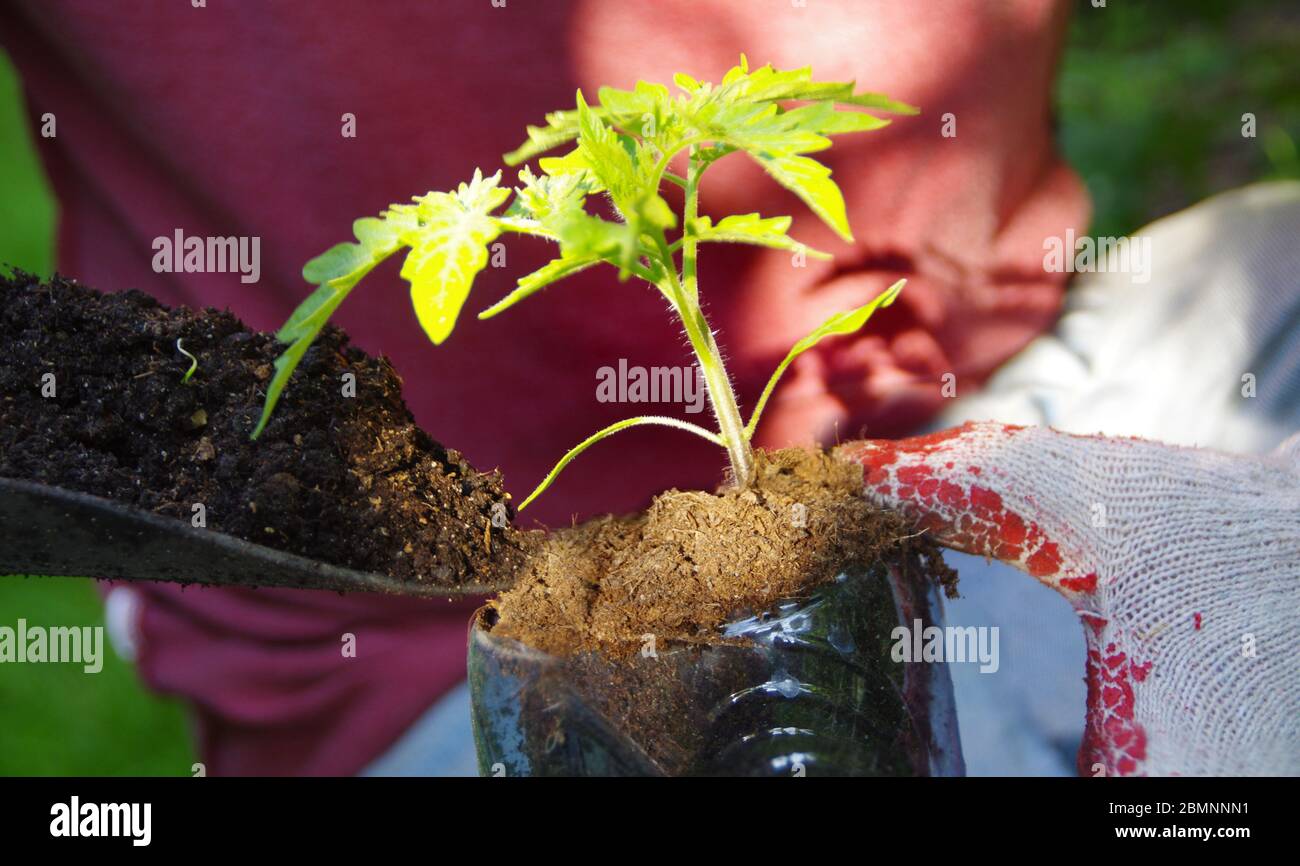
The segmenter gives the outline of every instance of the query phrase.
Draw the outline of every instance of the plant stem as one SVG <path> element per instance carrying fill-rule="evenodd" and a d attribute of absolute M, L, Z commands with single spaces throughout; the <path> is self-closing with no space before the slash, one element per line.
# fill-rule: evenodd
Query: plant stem
<path fill-rule="evenodd" d="M 737 401 L 713 334 L 697 302 L 687 299 L 693 308 L 690 312 L 698 319 L 695 330 L 702 333 L 700 337 L 692 335 L 689 325 L 687 331 L 700 362 L 706 385 L 719 426 L 720 435 L 726 447 L 737 486 L 745 487 L 752 481 L 753 469 L 752 449 L 746 436 Z M 690 317 L 684 316 L 684 321 L 690 321 Z"/>
<path fill-rule="evenodd" d="M 711 329 L 699 305 L 697 269 L 697 241 L 692 230 L 694 221 L 698 218 L 700 177 L 704 169 L 697 157 L 698 144 L 690 145 L 685 196 L 682 243 L 684 292 L 691 310 L 698 319 L 705 350 L 703 354 L 697 347 L 696 352 L 701 361 L 706 383 L 718 421 L 720 432 L 727 449 L 736 483 L 744 487 L 752 480 L 753 468 L 752 451 L 735 395 Z"/>
<path fill-rule="evenodd" d="M 698 215 L 698 191 L 700 171 L 692 145 L 687 181 L 683 228 L 683 265 L 682 280 L 678 278 L 675 261 L 662 232 L 656 239 L 664 268 L 669 280 L 668 293 L 682 322 L 700 365 L 715 416 L 718 422 L 720 436 L 728 454 L 735 482 L 739 486 L 746 486 L 753 478 L 753 456 L 735 395 L 712 331 L 699 305 L 696 271 L 697 242 L 690 233 L 691 223 Z"/>
<path fill-rule="evenodd" d="M 699 178 L 702 171 L 696 157 L 697 145 L 690 145 L 685 195 L 682 242 L 683 266 L 683 281 L 687 294 L 698 302 L 697 257 L 698 242 L 691 229 L 694 222 L 698 217 Z"/>

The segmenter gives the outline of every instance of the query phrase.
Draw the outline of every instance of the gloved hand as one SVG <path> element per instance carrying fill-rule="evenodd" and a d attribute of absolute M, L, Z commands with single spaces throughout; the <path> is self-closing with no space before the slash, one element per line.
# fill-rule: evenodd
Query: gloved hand
<path fill-rule="evenodd" d="M 869 496 L 910 516 L 947 547 L 1008 562 L 1066 596 L 1080 617 L 1087 641 L 1087 712 L 1078 768 L 1083 775 L 1300 774 L 1300 630 L 1293 619 L 1300 611 L 1300 436 L 1293 437 L 1270 456 L 1257 457 L 1170 446 L 1145 440 L 1067 435 L 1047 428 L 972 422 L 937 434 L 895 441 L 869 440 L 844 444 L 838 452 L 863 464 Z"/>

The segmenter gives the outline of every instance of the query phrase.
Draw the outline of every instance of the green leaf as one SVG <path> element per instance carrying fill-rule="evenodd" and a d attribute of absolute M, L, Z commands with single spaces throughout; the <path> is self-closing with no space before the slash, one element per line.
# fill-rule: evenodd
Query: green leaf
<path fill-rule="evenodd" d="M 559 178 L 569 176 L 585 178 L 587 192 L 594 193 L 605 191 L 605 187 L 600 183 L 597 173 L 591 169 L 589 162 L 580 149 L 576 149 L 560 157 L 546 157 L 539 160 L 538 165 L 547 176 Z"/>
<path fill-rule="evenodd" d="M 284 389 L 300 361 L 330 317 L 352 290 L 375 266 L 402 247 L 412 247 L 402 268 L 402 276 L 411 282 L 413 303 L 422 325 L 436 344 L 449 335 L 475 274 L 487 263 L 487 244 L 499 234 L 500 228 L 489 214 L 507 198 L 510 190 L 497 188 L 500 173 L 486 179 L 477 171 L 471 183 L 462 183 L 454 193 L 433 193 L 414 199 L 414 204 L 393 204 L 380 218 L 368 217 L 356 220 L 352 226 L 357 243 L 340 243 L 306 263 L 302 272 L 306 281 L 319 284 L 276 333 L 279 340 L 290 345 L 275 363 L 275 374 L 268 388 L 261 417 L 251 437 L 256 439 L 264 429 Z"/>
<path fill-rule="evenodd" d="M 824 101 L 789 110 L 782 114 L 782 119 L 794 129 L 811 132 L 823 136 L 875 130 L 889 125 L 890 121 L 862 112 L 836 110 L 833 102 Z"/>
<path fill-rule="evenodd" d="M 275 374 L 268 388 L 262 414 L 252 436 L 255 440 L 265 427 L 284 388 L 305 351 L 314 341 L 330 317 L 364 275 L 370 271 L 381 259 L 372 259 L 348 273 L 322 284 L 300 304 L 277 334 L 277 340 L 292 344 L 275 362 Z"/>
<path fill-rule="evenodd" d="M 577 138 L 579 131 L 579 113 L 576 108 L 548 113 L 546 117 L 546 126 L 527 126 L 528 141 L 515 150 L 503 156 L 503 161 L 510 166 L 516 166 L 536 156 Z M 604 117 L 607 113 L 602 107 L 594 106 L 590 109 L 599 116 Z"/>
<path fill-rule="evenodd" d="M 701 84 L 694 78 L 688 74 L 679 72 L 674 75 L 674 83 L 681 89 L 689 93 L 693 93 L 697 91 L 701 88 Z"/>
<path fill-rule="evenodd" d="M 386 256 L 396 250 L 401 245 L 401 233 L 410 228 L 402 219 L 396 217 L 388 219 L 369 217 L 361 218 L 353 222 L 353 233 L 363 247 L 374 257 Z"/>
<path fill-rule="evenodd" d="M 570 214 L 557 225 L 557 234 L 561 243 L 562 257 L 568 259 L 597 258 L 610 260 L 619 265 L 624 278 L 627 274 L 624 269 L 639 258 L 642 252 L 638 232 L 629 223 L 609 221 L 583 212 Z"/>
<path fill-rule="evenodd" d="M 846 206 L 841 191 L 831 179 L 831 169 L 809 157 L 792 154 L 779 154 L 757 153 L 752 155 L 775 180 L 795 194 L 845 241 L 852 242 L 853 238 L 847 219 Z"/>
<path fill-rule="evenodd" d="M 517 288 L 500 301 L 478 314 L 478 319 L 487 319 L 495 316 L 551 284 L 600 263 L 601 259 L 596 255 L 571 258 L 561 258 L 553 260 L 542 267 L 517 281 Z"/>
<path fill-rule="evenodd" d="M 589 214 L 584 209 L 586 195 L 602 190 L 578 150 L 565 157 L 573 171 L 567 173 L 542 160 L 543 167 L 554 172 L 538 176 L 526 167 L 518 173 L 523 187 L 517 189 L 507 216 L 498 220 L 502 228 L 546 237 L 560 242 L 562 255 L 536 271 L 518 280 L 517 288 L 500 301 L 480 313 L 479 319 L 491 318 L 553 283 L 603 261 L 619 266 L 625 277 L 629 272 L 625 265 L 646 253 L 634 228 L 626 222 L 611 222 Z M 651 203 L 638 205 L 637 218 L 641 223 L 660 218 L 672 226 L 676 217 L 661 197 L 655 196 Z M 656 213 L 654 201 L 660 206 Z"/>
<path fill-rule="evenodd" d="M 832 259 L 830 254 L 808 247 L 786 234 L 793 220 L 787 216 L 763 218 L 755 212 L 749 214 L 727 216 L 714 226 L 709 216 L 698 218 L 691 227 L 691 234 L 700 242 L 724 242 L 752 244 L 794 251 L 802 251 L 811 258 Z"/>
<path fill-rule="evenodd" d="M 883 94 L 866 92 L 837 98 L 837 102 L 861 107 L 874 109 L 897 114 L 913 116 L 920 114 L 920 109 L 913 105 L 892 99 Z"/>
<path fill-rule="evenodd" d="M 812 81 L 811 69 L 777 70 L 768 65 L 751 72 L 743 55 L 741 64 L 729 71 L 718 88 L 698 87 L 685 97 L 680 109 L 692 127 L 705 137 L 746 153 L 758 162 L 775 180 L 793 192 L 842 238 L 852 242 L 843 196 L 831 177 L 831 169 L 805 155 L 830 147 L 829 135 L 878 129 L 889 122 L 863 112 L 837 109 L 836 103 L 904 111 L 912 108 L 872 94 L 854 95 L 852 83 Z M 778 103 L 804 99 L 812 104 L 787 109 Z"/>
<path fill-rule="evenodd" d="M 586 169 L 586 164 L 575 150 L 570 156 L 573 160 L 564 166 L 557 166 L 555 171 L 536 177 L 527 166 L 519 172 L 519 179 L 525 186 L 516 189 L 516 200 L 510 209 L 544 224 L 548 225 L 574 212 L 582 211 L 588 196 L 605 190 L 598 183 L 594 174 Z"/>
<path fill-rule="evenodd" d="M 638 135 L 646 135 L 647 114 L 653 121 L 655 134 L 645 136 L 656 140 L 671 134 L 679 127 L 679 117 L 674 108 L 668 89 L 663 85 L 639 81 L 633 91 L 604 87 L 598 92 L 599 106 L 590 106 L 590 111 L 613 126 Z M 580 111 L 575 109 L 552 112 L 546 116 L 546 126 L 527 126 L 528 141 L 515 150 L 504 155 L 503 160 L 507 165 L 515 166 L 577 138 L 580 131 Z"/>
<path fill-rule="evenodd" d="M 599 106 L 588 106 L 579 92 L 577 110 L 547 114 L 547 127 L 529 127 L 529 143 L 506 158 L 513 163 L 575 138 L 579 148 L 562 157 L 543 160 L 543 170 L 554 175 L 590 171 L 600 187 L 608 190 L 621 215 L 640 232 L 642 220 L 653 229 L 666 227 L 667 209 L 651 198 L 664 175 L 662 163 L 656 177 L 648 167 L 656 153 L 665 161 L 687 145 L 713 141 L 715 146 L 698 151 L 702 166 L 735 149 L 748 153 L 778 182 L 794 193 L 846 242 L 853 239 L 842 194 L 826 166 L 805 155 L 829 148 L 828 136 L 879 129 L 890 122 L 859 110 L 841 110 L 836 104 L 913 115 L 914 107 L 875 93 L 855 94 L 853 82 L 821 82 L 813 80 L 810 66 L 780 71 L 769 64 L 752 70 L 744 54 L 739 65 L 729 70 L 719 85 L 702 84 L 687 74 L 677 74 L 673 80 L 685 94 L 674 100 L 664 86 L 640 81 L 632 91 L 601 87 Z M 642 143 L 618 134 L 618 128 L 642 136 Z M 791 108 L 781 104 L 793 101 L 811 103 Z M 615 149 L 621 143 L 628 158 Z"/>
<path fill-rule="evenodd" d="M 300 362 L 302 357 L 315 339 L 316 332 L 312 332 L 309 336 L 304 336 L 296 340 L 274 362 L 275 374 L 268 388 L 259 422 L 251 435 L 251 439 L 257 439 L 265 428 L 278 401 L 293 372 Z"/>
<path fill-rule="evenodd" d="M 302 269 L 302 276 L 307 282 L 319 285 L 351 273 L 371 261 L 371 253 L 360 243 L 342 242 L 307 262 Z"/>
<path fill-rule="evenodd" d="M 637 215 L 641 223 L 659 229 L 671 229 L 676 227 L 677 221 L 676 214 L 668 203 L 658 193 L 652 192 L 641 198 L 637 204 Z"/>
<path fill-rule="evenodd" d="M 591 172 L 603 188 L 608 191 L 615 205 L 625 217 L 635 211 L 640 189 L 635 155 L 627 150 L 617 133 L 603 122 L 599 116 L 588 107 L 580 90 L 577 94 L 579 119 L 578 152 L 581 156 L 585 169 Z"/>
<path fill-rule="evenodd" d="M 601 87 L 598 92 L 599 103 L 604 117 L 614 126 L 639 136 L 652 140 L 660 138 L 673 124 L 675 120 L 670 92 L 665 85 L 638 81 L 633 92 L 609 87 Z"/>
<path fill-rule="evenodd" d="M 635 261 L 643 252 L 636 230 L 625 222 L 611 222 L 587 213 L 583 208 L 587 195 L 602 189 L 579 152 L 575 151 L 568 156 L 573 172 L 558 171 L 539 176 L 526 167 L 519 172 L 520 187 L 505 217 L 497 221 L 503 229 L 528 233 L 558 241 L 561 246 L 561 256 L 534 272 L 518 280 L 517 288 L 500 301 L 480 313 L 479 319 L 491 318 L 553 283 L 603 261 L 620 266 L 626 276 L 629 272 L 619 264 Z M 669 208 L 666 219 L 676 220 Z M 650 209 L 642 206 L 637 213 L 643 214 Z M 638 219 L 643 221 L 649 217 L 639 215 Z M 666 210 L 668 205 L 658 198 Z"/>
<path fill-rule="evenodd" d="M 729 71 L 723 81 L 736 93 L 723 98 L 732 99 L 778 101 L 801 100 L 826 100 L 900 114 L 913 115 L 920 113 L 916 107 L 877 93 L 854 94 L 855 82 L 819 82 L 813 80 L 811 66 L 788 70 L 776 70 L 769 64 L 750 73 L 742 54 L 742 64 Z"/>
<path fill-rule="evenodd" d="M 259 421 L 251 436 L 255 440 L 264 429 L 284 389 L 302 357 L 336 309 L 365 275 L 397 249 L 396 240 L 400 218 L 392 225 L 384 225 L 385 220 L 366 218 L 354 222 L 354 233 L 361 243 L 341 243 L 308 262 L 303 269 L 304 279 L 321 283 L 295 310 L 276 334 L 278 341 L 291 345 L 274 363 L 275 374 L 269 386 Z"/>
<path fill-rule="evenodd" d="M 871 301 L 857 309 L 832 315 L 819 327 L 794 345 L 788 356 L 790 360 L 811 348 L 823 339 L 830 336 L 851 334 L 861 329 L 877 309 L 890 306 L 901 292 L 906 283 L 906 279 L 901 279 L 892 285 Z"/>
<path fill-rule="evenodd" d="M 857 309 L 834 314 L 810 334 L 795 344 L 770 378 L 757 404 L 745 431 L 746 439 L 752 438 L 762 412 L 777 383 L 794 359 L 827 337 L 854 333 L 862 328 L 877 309 L 891 305 L 907 282 L 903 279 L 896 282 L 871 301 Z"/>
<path fill-rule="evenodd" d="M 316 288 L 294 311 L 289 318 L 276 334 L 278 340 L 285 343 L 291 343 L 307 334 L 315 334 L 352 287 L 341 288 L 326 282 Z"/>
<path fill-rule="evenodd" d="M 733 147 L 747 151 L 756 157 L 770 155 L 803 154 L 829 149 L 833 143 L 829 138 L 810 128 L 802 128 L 797 124 L 798 116 L 793 120 L 789 119 L 789 113 L 781 113 L 775 104 L 758 109 L 748 105 L 741 108 L 746 114 L 740 123 L 731 123 L 733 112 L 726 112 L 718 117 L 715 128 L 722 140 Z M 824 123 L 831 123 L 829 113 Z"/>
<path fill-rule="evenodd" d="M 476 276 L 488 263 L 488 245 L 500 234 L 500 226 L 490 214 L 508 198 L 509 190 L 498 187 L 500 172 L 486 179 L 477 170 L 472 182 L 461 184 L 455 193 L 431 193 L 416 199 L 417 225 L 404 234 L 403 241 L 412 246 L 399 274 L 411 284 L 411 296 L 418 320 L 433 343 L 440 344 L 450 335 Z"/>
<path fill-rule="evenodd" d="M 528 141 L 515 150 L 503 155 L 503 161 L 510 166 L 516 166 L 572 140 L 578 135 L 577 111 L 566 112 L 555 112 L 547 116 L 547 125 L 542 127 L 530 125 L 527 128 Z"/>

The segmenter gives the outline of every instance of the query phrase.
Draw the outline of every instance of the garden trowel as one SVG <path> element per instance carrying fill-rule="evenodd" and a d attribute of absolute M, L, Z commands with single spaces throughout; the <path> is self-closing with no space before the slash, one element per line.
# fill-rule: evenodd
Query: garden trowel
<path fill-rule="evenodd" d="M 445 597 L 485 594 L 508 588 L 508 582 L 449 585 L 432 575 L 425 581 L 407 580 L 333 565 L 249 542 L 212 530 L 194 527 L 181 520 L 161 516 L 103 498 L 29 481 L 0 478 L 0 574 L 69 576 L 190 583 L 223 586 L 264 587 L 374 592 L 419 597 Z"/>

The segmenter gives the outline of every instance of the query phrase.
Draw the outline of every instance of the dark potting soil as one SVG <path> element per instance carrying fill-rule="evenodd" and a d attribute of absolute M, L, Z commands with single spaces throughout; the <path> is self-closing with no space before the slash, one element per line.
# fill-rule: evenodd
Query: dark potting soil
<path fill-rule="evenodd" d="M 949 596 L 955 596 L 956 573 L 944 563 L 937 545 L 898 514 L 879 510 L 864 497 L 863 466 L 824 452 L 789 449 L 756 455 L 756 482 L 748 489 L 727 488 L 716 493 L 671 490 L 657 497 L 645 513 L 625 518 L 605 517 L 549 535 L 540 555 L 530 559 L 518 583 L 496 600 L 484 620 L 497 636 L 512 638 L 559 656 L 594 650 L 614 656 L 635 654 L 643 645 L 643 635 L 654 634 L 658 645 L 717 643 L 719 626 L 736 616 L 766 612 L 781 600 L 800 597 L 848 569 L 904 556 L 917 560 L 928 578 L 942 585 Z"/>
<path fill-rule="evenodd" d="M 265 431 L 256 442 L 250 440 L 281 345 L 272 334 L 250 331 L 229 312 L 166 307 L 137 290 L 105 295 L 59 276 L 46 283 L 18 272 L 0 284 L 0 477 L 32 480 L 118 501 L 190 522 L 195 502 L 205 505 L 206 528 L 329 563 L 440 585 L 506 582 L 521 569 L 532 539 L 492 516 L 498 502 L 514 517 L 497 473 L 481 473 L 418 428 L 401 397 L 401 381 L 385 358 L 374 358 L 349 345 L 342 331 L 328 326 L 298 367 Z M 177 349 L 177 341 L 199 361 L 196 372 L 183 384 L 190 360 Z M 355 396 L 344 396 L 345 373 L 355 374 Z M 46 373 L 53 374 L 53 396 L 47 395 Z"/>

